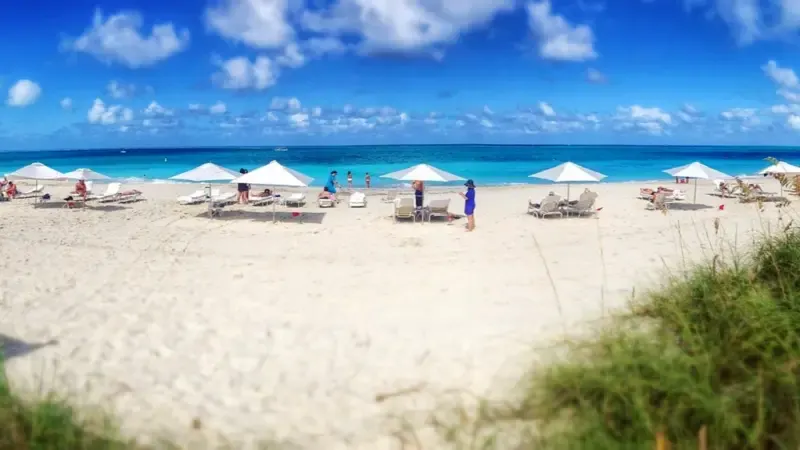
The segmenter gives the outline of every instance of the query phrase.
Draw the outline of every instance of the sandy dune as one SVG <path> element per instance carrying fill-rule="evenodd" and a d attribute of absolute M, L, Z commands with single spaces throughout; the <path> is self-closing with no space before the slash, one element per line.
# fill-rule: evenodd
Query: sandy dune
<path fill-rule="evenodd" d="M 282 208 L 284 221 L 273 225 L 269 207 L 230 206 L 221 220 L 203 218 L 204 206 L 177 206 L 174 197 L 194 191 L 194 185 L 137 185 L 148 201 L 71 210 L 50 206 L 35 209 L 28 200 L 0 204 L 0 333 L 30 343 L 57 341 L 33 351 L 11 355 L 8 374 L 20 388 L 38 389 L 39 384 L 74 394 L 79 401 L 111 407 L 124 418 L 124 429 L 131 433 L 168 433 L 182 440 L 219 434 L 244 446 L 264 437 L 291 441 L 301 448 L 332 450 L 338 448 L 393 449 L 391 413 L 430 407 L 438 391 L 461 389 L 481 395 L 500 395 L 513 387 L 514 377 L 527 367 L 531 347 L 566 332 L 578 332 L 605 309 L 622 306 L 635 288 L 649 287 L 689 260 L 711 254 L 720 242 L 745 244 L 779 216 L 774 204 L 759 212 L 755 205 L 707 196 L 711 186 L 702 185 L 698 199 L 712 208 L 661 213 L 644 210 L 645 202 L 635 198 L 640 184 L 596 184 L 601 210 L 597 219 L 540 220 L 524 214 L 528 198 L 540 199 L 551 187 L 478 188 L 476 233 L 465 233 L 462 220 L 429 224 L 392 223 L 390 207 L 373 194 L 367 209 L 320 209 L 311 203 L 294 219 Z M 451 211 L 460 213 L 464 204 L 454 191 L 430 193 L 429 198 L 451 197 Z M 409 388 L 423 391 L 376 403 L 375 396 Z M 47 189 L 58 198 L 70 190 L 63 186 Z M 189 431 L 195 417 L 202 422 L 202 431 Z M 718 236 L 713 229 L 717 217 L 722 228 Z"/>

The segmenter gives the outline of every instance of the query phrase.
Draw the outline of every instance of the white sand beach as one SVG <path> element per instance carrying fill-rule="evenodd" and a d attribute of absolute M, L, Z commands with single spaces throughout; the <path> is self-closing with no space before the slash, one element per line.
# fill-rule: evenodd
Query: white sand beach
<path fill-rule="evenodd" d="M 701 183 L 697 201 L 711 207 L 697 210 L 646 211 L 646 201 L 637 199 L 638 188 L 659 183 L 607 183 L 588 186 L 599 194 L 597 218 L 538 219 L 526 214 L 527 199 L 539 200 L 550 190 L 566 192 L 566 186 L 528 186 L 477 188 L 476 232 L 465 233 L 463 219 L 422 224 L 393 223 L 391 205 L 380 202 L 380 192 L 370 193 L 368 207 L 319 209 L 312 201 L 305 208 L 280 208 L 282 221 L 272 224 L 271 207 L 229 206 L 218 220 L 204 217 L 205 205 L 179 206 L 174 197 L 194 191 L 197 186 L 174 184 L 125 186 L 141 190 L 147 200 L 127 205 L 93 204 L 84 210 L 63 209 L 57 202 L 37 208 L 25 200 L 0 203 L 0 333 L 32 344 L 54 342 L 34 351 L 11 356 L 7 368 L 12 382 L 21 389 L 55 389 L 85 403 L 110 408 L 122 418 L 124 431 L 132 435 L 166 433 L 183 441 L 221 436 L 246 449 L 260 439 L 285 440 L 305 449 L 400 449 L 391 433 L 397 426 L 392 414 L 420 416 L 443 391 L 461 390 L 478 395 L 500 396 L 512 389 L 519 374 L 530 367 L 532 349 L 566 333 L 578 333 L 606 310 L 622 307 L 634 292 L 653 286 L 689 261 L 712 255 L 716 246 L 734 243 L 744 249 L 753 236 L 776 224 L 780 209 L 710 196 L 711 183 Z M 454 191 L 430 191 L 428 198 L 451 198 L 451 212 L 462 213 L 463 201 Z M 70 185 L 47 189 L 56 199 L 67 195 Z M 406 390 L 411 391 L 378 403 L 375 397 Z M 775 181 L 764 180 L 769 191 L 780 189 Z M 201 430 L 191 430 L 194 418 L 202 424 Z M 573 198 L 584 186 L 572 185 Z"/>

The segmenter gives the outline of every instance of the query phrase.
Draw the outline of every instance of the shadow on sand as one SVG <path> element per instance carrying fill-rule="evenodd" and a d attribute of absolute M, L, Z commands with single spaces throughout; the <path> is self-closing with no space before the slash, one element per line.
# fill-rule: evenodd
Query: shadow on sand
<path fill-rule="evenodd" d="M 273 222 L 273 213 L 271 210 L 255 211 L 224 209 L 219 215 L 215 215 L 213 220 L 229 221 L 242 220 L 248 220 L 256 222 Z M 275 211 L 275 219 L 280 223 L 302 223 L 321 224 L 326 214 L 323 212 L 293 211 Z M 204 211 L 194 217 L 208 219 L 208 212 Z"/>
<path fill-rule="evenodd" d="M 59 341 L 52 340 L 42 343 L 28 343 L 18 339 L 8 336 L 4 334 L 0 334 L 0 353 L 6 361 L 16 357 L 24 356 L 46 346 L 57 345 Z"/>

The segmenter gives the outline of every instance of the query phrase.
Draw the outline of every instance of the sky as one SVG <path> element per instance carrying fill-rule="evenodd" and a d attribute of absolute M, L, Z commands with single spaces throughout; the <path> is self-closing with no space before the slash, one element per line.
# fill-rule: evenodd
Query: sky
<path fill-rule="evenodd" d="M 194 1 L 134 0 L 30 0 L 9 3 L 0 19 L 0 90 L 5 98 L 0 110 L 0 150 L 177 146 L 238 146 L 425 143 L 567 144 L 794 145 L 800 137 L 800 56 L 800 0 L 200 0 Z"/>

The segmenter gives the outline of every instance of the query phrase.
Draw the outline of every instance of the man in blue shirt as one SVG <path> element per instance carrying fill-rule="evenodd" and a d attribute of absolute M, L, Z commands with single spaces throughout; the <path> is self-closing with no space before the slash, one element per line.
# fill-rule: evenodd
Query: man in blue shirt
<path fill-rule="evenodd" d="M 475 186 L 473 180 L 469 179 L 465 184 L 467 188 L 467 192 L 459 194 L 465 199 L 465 207 L 464 211 L 468 221 L 466 229 L 468 231 L 473 231 L 475 227 L 474 215 L 474 211 L 476 206 L 475 197 Z"/>
<path fill-rule="evenodd" d="M 327 189 L 331 194 L 335 194 L 337 192 L 336 189 L 338 183 L 336 181 L 336 177 L 338 173 L 338 172 L 334 170 L 330 174 L 325 186 Z"/>

